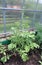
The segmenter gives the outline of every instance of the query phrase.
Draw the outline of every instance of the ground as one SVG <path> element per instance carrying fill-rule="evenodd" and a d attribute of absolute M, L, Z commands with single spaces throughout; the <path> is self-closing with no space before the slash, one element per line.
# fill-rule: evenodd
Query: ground
<path fill-rule="evenodd" d="M 23 62 L 19 56 L 15 56 L 17 57 L 13 56 L 11 58 L 11 59 L 4 64 L 5 65 L 40 65 L 39 62 L 40 59 L 41 61 L 40 55 L 38 50 L 35 51 L 37 52 L 33 51 L 35 52 L 30 52 L 29 56 L 30 58 L 28 61 L 24 62 Z M 0 63 L 0 65 L 3 65 L 3 64 Z"/>

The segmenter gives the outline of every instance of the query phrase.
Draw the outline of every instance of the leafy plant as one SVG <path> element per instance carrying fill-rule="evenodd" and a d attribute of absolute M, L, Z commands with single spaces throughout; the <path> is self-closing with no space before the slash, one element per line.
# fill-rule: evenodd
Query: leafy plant
<path fill-rule="evenodd" d="M 9 60 L 11 55 L 6 55 L 2 57 L 1 60 L 3 63 L 7 62 L 7 60 Z"/>
<path fill-rule="evenodd" d="M 42 33 L 40 32 L 39 31 L 35 37 L 35 39 L 36 43 L 40 45 L 40 49 L 42 49 Z"/>
<path fill-rule="evenodd" d="M 39 46 L 36 42 L 35 44 L 35 32 L 22 31 L 17 30 L 13 31 L 13 36 L 11 36 L 10 41 L 11 39 L 11 43 L 8 45 L 6 45 L 8 46 L 4 48 L 3 44 L 1 49 L 0 47 L 1 51 L 0 54 L 2 52 L 3 56 L 1 59 L 1 60 L 3 63 L 10 59 L 11 56 L 17 54 L 18 53 L 23 61 L 27 61 L 29 58 L 28 53 L 29 55 L 30 50 L 35 50 L 35 48 L 39 48 Z M 6 52 L 8 51 L 13 52 L 11 54 L 7 54 Z M 3 53 L 2 51 L 4 49 Z"/>
<path fill-rule="evenodd" d="M 0 54 L 2 54 L 2 56 L 0 60 L 1 61 L 4 63 L 8 60 L 9 60 L 11 55 L 8 54 L 8 56 L 6 52 L 9 50 L 6 48 L 7 47 L 1 44 L 0 45 Z"/>
<path fill-rule="evenodd" d="M 40 48 L 42 48 L 42 24 L 40 23 L 36 23 L 36 27 L 35 25 L 37 32 L 37 34 L 35 40 L 36 38 L 36 42 L 40 45 Z"/>
<path fill-rule="evenodd" d="M 42 61 L 39 61 L 40 65 L 42 65 Z"/>
<path fill-rule="evenodd" d="M 21 31 L 23 32 L 17 31 L 11 38 L 11 44 L 8 45 L 8 49 L 12 51 L 14 52 L 12 53 L 17 52 L 18 52 L 18 53 L 21 57 L 23 61 L 27 61 L 25 60 L 29 59 L 28 54 L 26 54 L 30 52 L 30 50 L 34 50 L 35 48 L 39 48 L 39 45 L 34 42 L 35 38 L 35 32 Z M 17 34 L 17 32 L 18 32 L 18 33 Z"/>
<path fill-rule="evenodd" d="M 0 53 L 3 53 L 5 56 L 6 47 L 4 45 L 0 44 Z"/>

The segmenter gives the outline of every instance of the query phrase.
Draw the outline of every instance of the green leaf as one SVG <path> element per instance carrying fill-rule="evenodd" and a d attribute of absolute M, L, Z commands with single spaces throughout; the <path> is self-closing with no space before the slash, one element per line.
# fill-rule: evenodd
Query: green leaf
<path fill-rule="evenodd" d="M 42 65 L 42 61 L 39 61 L 40 65 Z"/>
<path fill-rule="evenodd" d="M 30 47 L 33 51 L 34 47 L 33 43 L 30 43 Z"/>
<path fill-rule="evenodd" d="M 25 45 L 25 51 L 28 52 L 30 51 L 30 46 Z"/>
<path fill-rule="evenodd" d="M 1 60 L 4 64 L 7 60 L 7 57 L 5 56 L 1 58 Z"/>
<path fill-rule="evenodd" d="M 3 56 L 1 59 L 1 61 L 4 63 L 8 61 L 6 60 L 9 60 L 11 55 L 5 55 L 7 56 Z"/>
<path fill-rule="evenodd" d="M 11 56 L 12 55 L 7 55 L 7 60 L 9 60 Z"/>
<path fill-rule="evenodd" d="M 33 51 L 34 49 L 35 48 L 39 48 L 39 45 L 36 43 L 30 43 L 30 46 Z"/>
<path fill-rule="evenodd" d="M 29 59 L 26 53 L 23 53 L 21 57 L 22 57 L 23 61 L 27 61 Z"/>
<path fill-rule="evenodd" d="M 11 44 L 8 45 L 8 50 L 12 50 L 12 49 L 16 48 L 16 44 L 11 43 Z"/>
<path fill-rule="evenodd" d="M 39 44 L 33 43 L 33 45 L 35 48 L 39 48 L 41 46 L 37 45 Z"/>

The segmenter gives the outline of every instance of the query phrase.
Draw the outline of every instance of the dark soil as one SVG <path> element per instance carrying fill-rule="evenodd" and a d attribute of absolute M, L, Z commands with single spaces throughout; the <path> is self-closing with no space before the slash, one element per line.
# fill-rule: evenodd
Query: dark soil
<path fill-rule="evenodd" d="M 40 57 L 40 55 L 38 51 L 34 52 L 31 52 L 29 55 L 30 59 L 28 61 L 24 62 L 22 60 L 18 55 L 16 57 L 14 56 L 11 57 L 10 60 L 7 61 L 4 65 L 40 65 L 38 61 L 41 60 Z M 0 61 L 0 65 L 3 65 L 1 62 Z"/>

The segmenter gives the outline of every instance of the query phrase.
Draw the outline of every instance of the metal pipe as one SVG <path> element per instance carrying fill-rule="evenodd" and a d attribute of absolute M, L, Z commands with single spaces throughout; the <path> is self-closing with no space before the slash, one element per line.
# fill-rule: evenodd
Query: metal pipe
<path fill-rule="evenodd" d="M 34 12 L 34 14 L 32 24 L 33 29 L 35 26 L 35 22 L 36 12 Z M 37 0 L 37 2 L 34 10 L 38 12 L 37 9 L 37 5 L 38 7 L 39 0 Z"/>
<path fill-rule="evenodd" d="M 5 13 L 6 15 L 6 10 L 4 9 L 2 10 L 3 14 L 3 18 L 4 28 L 4 33 L 6 33 L 6 18 Z M 5 0 L 2 0 L 2 7 L 5 8 L 6 6 Z"/>
<path fill-rule="evenodd" d="M 22 23 L 24 19 L 24 12 L 25 0 L 22 0 L 22 8 L 21 12 L 22 10 L 21 14 L 21 18 L 20 25 L 22 27 L 20 27 L 22 31 L 23 27 Z"/>
<path fill-rule="evenodd" d="M 23 11 L 21 10 L 25 11 L 24 10 L 28 12 L 42 12 L 42 10 L 32 10 L 24 9 L 20 9 L 8 8 L 2 7 L 4 8 L 0 8 L 0 10 L 10 10 L 19 11 Z"/>

